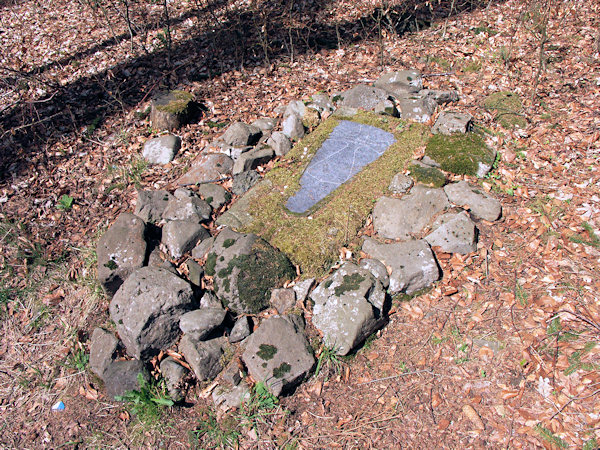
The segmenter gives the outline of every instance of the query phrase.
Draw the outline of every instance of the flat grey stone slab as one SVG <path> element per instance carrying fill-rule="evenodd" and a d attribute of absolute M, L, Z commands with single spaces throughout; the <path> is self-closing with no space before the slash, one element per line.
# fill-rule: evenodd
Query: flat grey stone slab
<path fill-rule="evenodd" d="M 466 254 L 473 252 L 477 249 L 477 234 L 475 225 L 468 216 L 466 212 L 463 211 L 459 213 L 447 213 L 438 218 L 434 223 L 432 227 L 433 231 L 424 238 L 431 246 L 439 246 L 444 252 Z"/>
<path fill-rule="evenodd" d="M 460 182 L 447 185 L 444 189 L 450 201 L 459 206 L 463 206 L 469 209 L 470 213 L 475 217 L 489 221 L 494 221 L 498 219 L 502 212 L 501 204 L 498 200 L 491 197 L 477 187 L 471 185 L 465 181 Z"/>
<path fill-rule="evenodd" d="M 348 121 L 341 121 L 316 153 L 303 174 L 300 181 L 301 187 L 297 193 L 288 199 L 286 205 L 289 210 L 296 213 L 304 213 L 342 184 L 349 180 L 365 166 L 380 157 L 395 140 L 392 134 L 375 127 Z"/>

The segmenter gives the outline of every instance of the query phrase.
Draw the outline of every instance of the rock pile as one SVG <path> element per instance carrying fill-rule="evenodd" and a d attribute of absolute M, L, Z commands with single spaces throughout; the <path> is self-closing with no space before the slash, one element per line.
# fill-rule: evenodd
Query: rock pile
<path fill-rule="evenodd" d="M 361 250 L 371 257 L 355 262 L 346 261 L 314 287 L 315 279 L 298 280 L 298 270 L 283 253 L 257 234 L 239 232 L 222 224 L 213 237 L 207 225 L 230 199 L 231 194 L 217 182 L 233 176 L 233 194 L 241 195 L 260 178 L 255 169 L 276 157 L 285 157 L 294 142 L 319 125 L 320 121 L 341 108 L 346 117 L 362 109 L 422 122 L 429 122 L 437 107 L 458 100 L 456 92 L 424 90 L 422 76 L 416 71 L 400 71 L 382 76 L 373 86 L 360 85 L 333 98 L 318 93 L 310 102 L 293 101 L 283 109 L 280 121 L 266 117 L 251 124 L 233 123 L 222 136 L 206 148 L 188 172 L 178 181 L 180 188 L 173 191 L 139 191 L 134 213 L 122 213 L 98 242 L 98 278 L 111 299 L 109 311 L 119 337 L 98 327 L 92 335 L 90 363 L 93 371 L 105 382 L 108 396 L 122 395 L 125 391 L 137 388 L 138 374 L 149 377 L 144 364 L 155 355 L 177 347 L 177 352 L 161 360 L 159 368 L 174 402 L 185 398 L 185 382 L 191 375 L 185 366 L 190 367 L 196 380 L 203 381 L 220 377 L 220 385 L 213 393 L 214 403 L 223 408 L 236 407 L 249 395 L 249 387 L 230 355 L 239 354 L 245 368 L 255 381 L 262 381 L 276 396 L 291 390 L 310 374 L 316 361 L 306 336 L 302 310 L 312 304 L 311 325 L 322 333 L 325 344 L 342 356 L 353 351 L 373 332 L 385 325 L 391 296 L 400 293 L 411 295 L 431 286 L 442 275 L 432 247 L 448 253 L 469 253 L 477 250 L 477 220 L 495 221 L 501 216 L 501 203 L 464 181 L 446 185 L 446 171 L 460 160 L 480 176 L 491 167 L 495 155 L 485 145 L 451 146 L 449 163 L 440 147 L 448 140 L 470 135 L 472 117 L 461 112 L 442 112 L 431 129 L 439 141 L 420 161 L 411 162 L 409 175 L 400 172 L 390 181 L 389 194 L 377 199 L 373 211 L 374 236 L 365 239 Z M 143 155 L 153 163 L 164 164 L 175 156 L 181 141 L 171 136 L 147 142 Z M 259 322 L 257 314 L 269 308 L 277 312 Z M 165 127 L 173 130 L 175 122 L 166 120 Z M 247 195 L 237 201 L 250 204 Z M 159 113 L 153 120 L 165 119 Z M 175 355 L 185 358 L 186 366 Z"/>

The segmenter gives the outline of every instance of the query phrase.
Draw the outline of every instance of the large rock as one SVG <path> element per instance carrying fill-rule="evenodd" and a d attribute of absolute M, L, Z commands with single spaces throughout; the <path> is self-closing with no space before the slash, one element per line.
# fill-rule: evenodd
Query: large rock
<path fill-rule="evenodd" d="M 421 73 L 417 70 L 405 70 L 387 73 L 382 75 L 375 83 L 375 86 L 385 90 L 396 97 L 402 97 L 406 93 L 417 92 L 423 88 L 423 81 Z"/>
<path fill-rule="evenodd" d="M 231 172 L 234 162 L 229 156 L 219 153 L 208 153 L 202 155 L 196 159 L 189 171 L 182 176 L 177 180 L 177 184 L 181 186 L 201 183 L 214 182 L 222 179 L 228 176 Z"/>
<path fill-rule="evenodd" d="M 118 345 L 118 340 L 114 335 L 114 334 L 101 328 L 95 328 L 92 334 L 91 340 L 89 362 L 91 371 L 102 378 L 104 373 L 113 360 L 114 355 Z"/>
<path fill-rule="evenodd" d="M 439 279 L 440 273 L 436 260 L 427 242 L 420 240 L 414 240 L 400 243 L 384 244 L 379 243 L 373 239 L 367 238 L 363 244 L 362 250 L 369 255 L 381 261 L 391 269 L 389 292 L 392 294 L 404 292 L 410 295 L 420 290 L 430 286 Z"/>
<path fill-rule="evenodd" d="M 163 226 L 162 233 L 162 241 L 172 258 L 177 259 L 181 258 L 184 254 L 192 250 L 198 242 L 209 237 L 209 233 L 203 226 L 196 222 L 184 220 L 174 220 L 168 222 Z"/>
<path fill-rule="evenodd" d="M 223 368 L 222 362 L 223 348 L 225 343 L 224 338 L 217 338 L 206 341 L 200 341 L 189 335 L 184 335 L 179 344 L 179 350 L 184 356 L 199 381 L 204 381 L 212 379 L 217 376 Z"/>
<path fill-rule="evenodd" d="M 364 85 L 359 85 L 341 94 L 341 106 L 362 109 L 368 111 L 374 110 L 377 105 L 384 102 L 389 99 L 389 93 L 382 89 L 375 87 Z"/>
<path fill-rule="evenodd" d="M 220 208 L 230 200 L 231 196 L 227 190 L 221 186 L 217 184 L 207 183 L 209 184 L 201 184 L 198 189 L 198 194 L 200 194 L 204 199 L 214 210 L 218 210 Z"/>
<path fill-rule="evenodd" d="M 183 400 L 185 396 L 184 380 L 189 372 L 189 370 L 183 366 L 175 359 L 169 356 L 161 361 L 160 368 L 161 373 L 166 383 L 167 391 L 171 399 L 175 402 L 179 402 Z"/>
<path fill-rule="evenodd" d="M 258 329 L 248 339 L 242 358 L 247 367 L 250 374 L 255 380 L 264 382 L 271 392 L 278 396 L 283 392 L 288 391 L 304 379 L 310 371 L 314 365 L 315 361 L 304 333 L 297 328 L 293 321 L 279 316 L 274 316 L 265 320 Z"/>
<path fill-rule="evenodd" d="M 254 234 L 241 234 L 226 228 L 218 235 L 206 260 L 205 273 L 210 276 L 214 276 L 214 288 L 217 295 L 226 307 L 237 313 L 256 313 L 268 307 L 270 294 L 272 289 L 295 277 L 295 270 L 285 255 Z"/>
<path fill-rule="evenodd" d="M 464 211 L 459 213 L 447 213 L 438 218 L 432 226 L 433 231 L 424 238 L 431 246 L 439 246 L 444 252 L 466 254 L 473 252 L 477 249 L 477 232 L 474 224 Z"/>
<path fill-rule="evenodd" d="M 428 97 L 434 100 L 438 105 L 442 105 L 454 102 L 458 102 L 459 98 L 458 93 L 453 90 L 436 90 L 424 89 L 419 91 L 419 95 L 424 97 Z"/>
<path fill-rule="evenodd" d="M 273 132 L 272 134 L 266 142 L 274 151 L 276 156 L 283 156 L 287 154 L 291 150 L 292 146 L 289 137 L 282 132 Z"/>
<path fill-rule="evenodd" d="M 139 375 L 142 374 L 142 380 L 149 381 L 149 375 L 142 362 L 138 360 L 123 360 L 121 361 L 113 361 L 104 372 L 102 378 L 105 385 L 106 394 L 109 398 L 114 399 L 123 395 L 130 391 L 140 390 Z"/>
<path fill-rule="evenodd" d="M 254 185 L 258 183 L 261 177 L 255 170 L 248 170 L 243 172 L 235 174 L 233 177 L 233 181 L 231 189 L 234 194 L 239 196 L 243 194 L 253 187 Z"/>
<path fill-rule="evenodd" d="M 109 307 L 111 319 L 115 322 L 118 333 L 129 354 L 138 358 L 146 359 L 171 345 L 179 335 L 179 322 L 181 315 L 194 307 L 194 296 L 190 284 L 165 269 L 150 267 L 144 267 L 132 273 L 119 289 L 112 300 Z"/>
<path fill-rule="evenodd" d="M 173 135 L 168 135 L 155 138 L 150 140 L 145 143 L 142 153 L 142 155 L 150 164 L 166 164 L 172 161 L 175 155 L 181 147 L 181 138 Z"/>
<path fill-rule="evenodd" d="M 226 411 L 230 409 L 241 407 L 242 403 L 250 400 L 251 396 L 250 388 L 246 382 L 243 382 L 233 387 L 227 386 L 217 386 L 213 392 L 212 396 L 215 406 L 222 411 Z"/>
<path fill-rule="evenodd" d="M 185 313 L 181 317 L 179 324 L 179 326 L 183 333 L 191 337 L 196 340 L 203 340 L 215 330 L 222 325 L 225 319 L 226 312 L 223 308 L 217 307 L 212 307 L 208 308 L 203 308 Z"/>
<path fill-rule="evenodd" d="M 282 133 L 289 138 L 293 140 L 301 139 L 305 135 L 305 131 L 302 119 L 299 115 L 295 114 L 291 114 L 284 118 L 282 125 Z"/>
<path fill-rule="evenodd" d="M 235 323 L 230 333 L 229 340 L 231 343 L 235 343 L 241 341 L 250 335 L 250 328 L 248 316 L 241 316 Z"/>
<path fill-rule="evenodd" d="M 163 213 L 169 202 L 173 197 L 168 191 L 162 190 L 137 190 L 137 199 L 134 214 L 146 222 L 154 223 L 159 222 L 162 218 Z"/>
<path fill-rule="evenodd" d="M 496 151 L 488 148 L 482 136 L 476 133 L 472 132 L 471 133 L 448 135 L 436 134 L 428 142 L 425 151 L 425 156 L 430 158 L 440 165 L 441 169 L 445 171 L 460 175 L 469 175 L 481 177 L 485 176 L 492 168 L 496 157 Z"/>
<path fill-rule="evenodd" d="M 470 114 L 457 112 L 443 111 L 437 118 L 432 128 L 432 134 L 439 134 L 450 135 L 456 133 L 465 133 L 469 131 L 471 127 L 473 118 Z"/>
<path fill-rule="evenodd" d="M 410 190 L 414 184 L 413 179 L 406 175 L 401 173 L 397 173 L 393 178 L 388 188 L 392 193 L 397 194 L 404 194 Z"/>
<path fill-rule="evenodd" d="M 373 217 L 374 229 L 381 237 L 393 239 L 407 239 L 423 230 L 432 220 L 436 215 L 446 209 L 449 205 L 446 195 L 442 189 L 429 188 L 418 185 L 413 187 L 410 193 L 401 199 L 383 197 L 378 200 L 373 211 Z"/>
<path fill-rule="evenodd" d="M 444 189 L 450 201 L 459 206 L 467 207 L 473 216 L 489 221 L 495 221 L 500 217 L 502 210 L 501 203 L 497 200 L 488 196 L 484 192 L 464 181 L 448 185 Z"/>
<path fill-rule="evenodd" d="M 361 343 L 372 333 L 384 324 L 383 308 L 385 299 L 385 292 L 381 284 L 372 274 L 369 270 L 361 268 L 352 263 L 346 262 L 335 273 L 317 286 L 311 294 L 314 303 L 312 321 L 313 325 L 323 333 L 326 345 L 333 347 L 337 354 L 344 356 Z"/>
<path fill-rule="evenodd" d="M 295 115 L 302 119 L 306 113 L 306 107 L 303 101 L 299 100 L 292 100 L 286 107 L 283 114 L 284 119 L 291 115 Z"/>
<path fill-rule="evenodd" d="M 250 125 L 240 122 L 236 122 L 230 125 L 221 138 L 226 143 L 235 147 L 240 147 L 251 146 L 257 143 L 262 135 L 262 131 L 256 126 Z"/>
<path fill-rule="evenodd" d="M 272 118 L 268 118 L 264 117 L 265 118 L 260 118 L 254 121 L 254 122 L 250 125 L 258 128 L 262 131 L 263 135 L 270 132 L 270 131 L 274 129 L 277 124 L 277 120 Z"/>
<path fill-rule="evenodd" d="M 335 107 L 329 96 L 325 94 L 321 93 L 317 93 L 311 97 L 311 102 L 306 107 L 314 109 L 321 113 L 326 112 L 330 113 L 334 111 Z"/>
<path fill-rule="evenodd" d="M 98 279 L 108 294 L 112 296 L 133 271 L 143 266 L 146 259 L 147 244 L 145 239 L 146 225 L 142 219 L 130 213 L 121 213 L 113 224 L 99 240 L 97 245 Z"/>
<path fill-rule="evenodd" d="M 435 111 L 437 104 L 434 100 L 428 97 L 412 96 L 410 97 L 406 97 L 398 99 L 398 106 L 401 118 L 407 120 L 411 120 L 422 123 L 428 122 Z"/>
<path fill-rule="evenodd" d="M 255 169 L 259 166 L 268 162 L 276 155 L 273 149 L 269 147 L 262 147 L 258 146 L 252 150 L 242 153 L 236 161 L 235 161 L 232 172 L 234 175 L 249 170 Z"/>
<path fill-rule="evenodd" d="M 199 223 L 210 219 L 212 209 L 208 203 L 196 196 L 188 197 L 181 196 L 180 198 L 172 198 L 169 202 L 163 213 L 163 219 L 169 221 L 179 220 Z"/>

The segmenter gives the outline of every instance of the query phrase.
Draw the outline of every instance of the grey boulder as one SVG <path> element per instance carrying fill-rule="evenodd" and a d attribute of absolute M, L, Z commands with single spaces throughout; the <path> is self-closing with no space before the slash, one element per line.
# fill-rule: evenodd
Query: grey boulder
<path fill-rule="evenodd" d="M 185 397 L 185 392 L 184 381 L 189 372 L 190 371 L 173 358 L 169 356 L 161 361 L 160 365 L 160 369 L 162 376 L 165 381 L 168 394 L 171 399 L 175 402 L 181 402 Z"/>
<path fill-rule="evenodd" d="M 272 134 L 266 142 L 274 151 L 276 156 L 284 156 L 290 151 L 292 147 L 290 139 L 287 135 L 282 132 L 277 131 L 272 133 Z"/>
<path fill-rule="evenodd" d="M 374 208 L 373 217 L 374 229 L 381 237 L 393 239 L 406 239 L 421 232 L 432 220 L 438 214 L 448 207 L 449 203 L 444 190 L 425 187 L 418 185 L 413 187 L 410 193 L 401 199 L 383 197 L 378 200 Z"/>
<path fill-rule="evenodd" d="M 198 242 L 211 236 L 207 231 L 200 223 L 184 220 L 175 220 L 167 222 L 163 227 L 162 232 L 162 241 L 171 256 L 175 259 L 179 259 L 186 253 L 193 249 Z"/>
<path fill-rule="evenodd" d="M 104 373 L 113 360 L 114 355 L 118 345 L 118 340 L 114 335 L 114 334 L 101 328 L 95 328 L 92 334 L 91 340 L 89 362 L 91 371 L 102 378 Z"/>
<path fill-rule="evenodd" d="M 225 342 L 223 338 L 217 338 L 206 341 L 201 341 L 196 339 L 189 335 L 184 335 L 179 344 L 179 350 L 184 356 L 199 381 L 204 381 L 212 379 L 217 376 L 223 368 L 222 362 L 223 346 Z"/>
<path fill-rule="evenodd" d="M 400 243 L 384 244 L 379 243 L 373 239 L 366 238 L 361 249 L 370 256 L 379 260 L 391 269 L 389 291 L 392 294 L 404 292 L 410 295 L 420 290 L 430 286 L 439 279 L 440 273 L 436 260 L 427 242 L 420 240 L 414 240 Z"/>
<path fill-rule="evenodd" d="M 179 322 L 181 315 L 193 308 L 194 302 L 194 295 L 190 284 L 166 269 L 150 267 L 144 267 L 134 272 L 119 289 L 111 301 L 109 308 L 111 319 L 115 322 L 117 331 L 129 354 L 137 358 L 146 359 L 173 344 L 179 335 Z"/>
<path fill-rule="evenodd" d="M 395 175 L 390 183 L 389 188 L 390 191 L 395 194 L 403 194 L 409 191 L 412 187 L 414 183 L 413 179 L 406 175 L 401 173 Z"/>
<path fill-rule="evenodd" d="M 203 308 L 185 313 L 180 318 L 179 326 L 182 332 L 196 340 L 203 340 L 219 327 L 221 326 L 225 319 L 226 312 L 223 308 L 217 307 L 211 307 L 207 308 Z"/>
<path fill-rule="evenodd" d="M 304 379 L 308 374 L 314 365 L 315 361 L 304 333 L 297 328 L 296 324 L 292 321 L 280 316 L 274 316 L 265 320 L 258 329 L 248 339 L 242 358 L 247 367 L 250 374 L 255 380 L 264 382 L 271 392 L 277 396 L 284 392 L 288 391 Z"/>
<path fill-rule="evenodd" d="M 411 96 L 398 99 L 398 107 L 400 110 L 400 115 L 402 119 L 411 120 L 422 123 L 428 122 L 435 111 L 437 105 L 435 101 L 428 97 Z"/>
<path fill-rule="evenodd" d="M 301 139 L 305 135 L 305 131 L 302 119 L 299 115 L 295 114 L 290 114 L 284 118 L 282 125 L 282 133 L 289 138 L 293 140 Z"/>
<path fill-rule="evenodd" d="M 201 155 L 193 164 L 189 171 L 177 180 L 177 184 L 181 186 L 186 185 L 191 185 L 199 183 L 214 182 L 222 179 L 231 173 L 234 163 L 232 158 L 224 154 L 218 153 L 207 153 Z"/>
<path fill-rule="evenodd" d="M 163 219 L 169 221 L 179 220 L 182 221 L 192 221 L 199 223 L 210 219 L 212 209 L 208 203 L 196 196 L 188 197 L 182 197 L 180 198 L 172 198 L 169 202 L 163 213 Z"/>
<path fill-rule="evenodd" d="M 346 262 L 332 275 L 317 286 L 311 294 L 311 298 L 314 302 L 312 324 L 323 333 L 326 345 L 331 346 L 338 355 L 345 355 L 361 343 L 372 333 L 384 324 L 383 308 L 385 300 L 385 292 L 380 282 L 373 276 L 371 272 L 352 263 Z"/>
<path fill-rule="evenodd" d="M 250 328 L 248 316 L 240 316 L 235 323 L 231 331 L 229 338 L 229 342 L 234 343 L 241 341 L 250 335 Z"/>
<path fill-rule="evenodd" d="M 464 211 L 459 213 L 447 213 L 436 219 L 432 227 L 433 231 L 423 238 L 432 246 L 439 246 L 444 252 L 466 254 L 473 252 L 477 249 L 477 233 L 475 225 Z"/>
<path fill-rule="evenodd" d="M 473 216 L 489 221 L 494 221 L 498 219 L 502 212 L 501 202 L 489 196 L 484 192 L 464 181 L 459 182 L 445 186 L 444 190 L 450 201 L 456 205 L 460 206 L 467 207 Z"/>
<path fill-rule="evenodd" d="M 268 162 L 276 155 L 273 149 L 269 147 L 261 147 L 259 146 L 249 151 L 242 153 L 236 161 L 235 161 L 232 172 L 235 175 L 245 171 L 255 169 L 259 166 Z"/>
<path fill-rule="evenodd" d="M 340 104 L 344 107 L 355 108 L 370 111 L 374 110 L 379 104 L 389 100 L 389 93 L 382 89 L 375 87 L 364 85 L 359 85 L 341 94 L 342 99 Z"/>
<path fill-rule="evenodd" d="M 113 224 L 99 240 L 97 246 L 98 278 L 103 287 L 109 295 L 113 295 L 121 285 L 133 271 L 143 266 L 146 259 L 147 244 L 145 239 L 146 225 L 142 219 L 130 213 L 121 213 Z"/>
<path fill-rule="evenodd" d="M 224 142 L 232 146 L 237 147 L 251 146 L 258 142 L 262 134 L 261 130 L 256 126 L 250 125 L 240 122 L 236 122 L 230 125 L 221 138 Z"/>
<path fill-rule="evenodd" d="M 204 199 L 212 208 L 213 210 L 217 210 L 229 201 L 231 196 L 227 190 L 220 185 L 216 184 L 206 183 L 208 184 L 201 184 L 198 189 L 198 194 L 200 194 Z"/>
<path fill-rule="evenodd" d="M 473 118 L 470 114 L 457 112 L 443 111 L 437 118 L 432 128 L 432 134 L 439 134 L 450 135 L 456 133 L 465 133 L 470 130 Z"/>
<path fill-rule="evenodd" d="M 107 396 L 112 399 L 117 399 L 114 397 L 120 397 L 130 391 L 140 390 L 139 375 L 141 374 L 143 381 L 149 381 L 149 375 L 142 362 L 137 360 L 131 360 L 113 361 L 108 367 L 103 374 L 103 379 Z"/>
<path fill-rule="evenodd" d="M 137 199 L 134 214 L 146 222 L 154 223 L 158 222 L 162 219 L 162 215 L 168 203 L 173 197 L 168 191 L 162 190 L 151 190 L 153 191 L 137 190 Z"/>
<path fill-rule="evenodd" d="M 145 143 L 142 153 L 142 155 L 150 164 L 166 164 L 172 161 L 175 155 L 181 147 L 181 139 L 177 136 L 171 135 L 167 135 L 156 138 L 150 140 Z"/>
<path fill-rule="evenodd" d="M 374 83 L 376 87 L 384 89 L 392 94 L 396 97 L 401 97 L 407 92 L 417 92 L 421 90 L 423 86 L 423 81 L 421 73 L 416 70 L 404 70 L 400 71 L 391 72 L 384 74 Z"/>

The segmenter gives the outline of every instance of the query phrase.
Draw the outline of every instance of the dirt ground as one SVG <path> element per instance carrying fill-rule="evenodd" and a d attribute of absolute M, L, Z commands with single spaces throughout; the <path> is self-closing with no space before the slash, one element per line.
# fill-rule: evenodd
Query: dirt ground
<path fill-rule="evenodd" d="M 441 11 L 432 22 L 393 33 L 378 23 L 364 2 L 299 2 L 307 19 L 338 38 L 334 43 L 273 41 L 268 59 L 257 42 L 240 49 L 236 36 L 232 10 L 197 1 L 171 3 L 173 23 L 171 55 L 165 50 L 161 3 L 152 4 L 138 20 L 150 25 L 132 39 L 115 9 L 92 8 L 88 2 L 16 0 L 0 3 L 0 337 L 0 442 L 3 448 L 571 448 L 597 449 L 600 438 L 600 294 L 600 35 L 600 5 L 594 0 L 469 2 L 440 3 Z M 479 251 L 467 256 L 437 254 L 444 276 L 430 292 L 408 300 L 394 299 L 389 324 L 349 358 L 322 357 L 320 371 L 275 406 L 216 417 L 205 385 L 191 385 L 185 405 L 162 408 L 144 421 L 128 405 L 105 398 L 101 381 L 86 368 L 92 328 L 108 324 L 108 301 L 95 280 L 95 242 L 120 212 L 132 210 L 136 187 L 169 188 L 201 148 L 222 132 L 221 125 L 272 115 L 275 107 L 320 91 L 335 94 L 355 84 L 374 80 L 384 71 L 413 67 L 426 74 L 426 87 L 457 89 L 461 98 L 455 109 L 470 112 L 501 156 L 498 166 L 487 178 L 473 181 L 502 201 L 504 215 L 498 223 L 479 222 Z M 183 128 L 181 156 L 165 167 L 146 166 L 138 156 L 145 140 L 153 134 L 143 113 L 154 90 L 167 87 L 188 89 L 208 107 L 200 122 Z M 499 124 L 502 113 L 487 111 L 482 104 L 487 95 L 506 90 L 520 95 L 525 129 L 508 129 Z M 302 37 L 306 24 L 290 13 L 290 22 L 268 24 L 274 36 L 279 28 Z M 253 24 L 267 13 L 257 7 Z M 66 406 L 61 412 L 51 410 L 59 400 Z"/>

